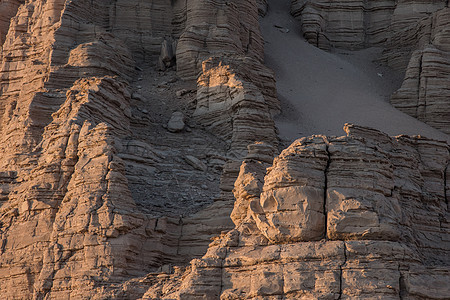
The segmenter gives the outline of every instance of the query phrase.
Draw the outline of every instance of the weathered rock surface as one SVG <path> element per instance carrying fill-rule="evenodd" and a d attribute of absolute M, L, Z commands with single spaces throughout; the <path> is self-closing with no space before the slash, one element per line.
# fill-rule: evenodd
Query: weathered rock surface
<path fill-rule="evenodd" d="M 123 282 L 152 272 L 171 269 L 170 265 L 181 265 L 204 254 L 211 237 L 233 227 L 229 214 L 233 208 L 233 185 L 248 144 L 261 137 L 273 146 L 277 143 L 271 112 L 278 110 L 273 74 L 262 65 L 263 44 L 258 25 L 258 9 L 254 1 L 94 1 L 33 0 L 29 1 L 1 1 L 0 6 L 0 153 L 0 293 L 4 299 L 77 298 L 105 298 L 108 293 L 123 289 Z M 231 70 L 229 75 L 240 78 L 239 96 L 231 106 L 214 107 L 192 116 L 201 102 L 194 93 L 183 94 L 178 101 L 172 89 L 192 91 L 192 83 L 179 82 L 170 69 L 176 62 L 179 77 L 195 79 L 203 71 L 201 63 L 212 55 L 221 56 L 225 54 L 230 58 L 219 65 Z M 170 118 L 169 110 L 185 114 L 186 131 L 172 134 L 162 127 Z M 157 65 L 159 60 L 173 77 L 154 85 L 161 75 L 147 65 Z M 233 131 L 219 123 L 225 115 L 225 123 L 232 122 L 237 129 Z M 253 136 L 253 129 L 260 129 L 259 119 L 267 123 L 257 136 Z M 204 89 L 199 95 L 205 99 L 213 95 Z M 251 117 L 257 111 L 262 117 Z"/>
<path fill-rule="evenodd" d="M 173 113 L 167 125 L 168 130 L 171 132 L 179 132 L 183 130 L 185 126 L 184 120 L 184 116 L 182 112 L 181 112 L 178 111 Z"/>
<path fill-rule="evenodd" d="M 202 62 L 210 57 L 215 55 L 234 54 L 252 57 L 261 62 L 263 61 L 263 40 L 259 29 L 258 12 L 255 0 L 251 0 L 239 1 L 235 0 L 229 1 L 217 1 L 199 0 L 197 1 L 187 1 L 187 3 L 183 8 L 184 15 L 183 20 L 185 29 L 179 39 L 176 52 L 178 73 L 181 77 L 196 79 L 202 69 Z"/>
<path fill-rule="evenodd" d="M 426 17 L 431 13 L 448 6 L 445 0 L 439 1 L 405 0 L 398 1 L 386 0 L 365 1 L 361 0 L 341 1 L 319 0 L 292 0 L 291 12 L 301 23 L 304 36 L 311 43 L 322 49 L 329 49 L 335 47 L 358 49 L 373 46 L 382 46 L 392 38 L 396 37 L 400 38 L 404 33 L 412 30 L 422 18 Z M 404 47 L 407 45 L 400 43 L 396 43 L 396 47 Z"/>
<path fill-rule="evenodd" d="M 408 297 L 446 298 L 448 276 L 448 185 L 448 145 L 422 138 L 401 137 L 394 139 L 367 129 L 350 126 L 347 138 L 310 137 L 297 142 L 273 161 L 279 144 L 272 116 L 280 110 L 273 73 L 263 65 L 263 43 L 257 19 L 267 10 L 267 0 L 172 1 L 0 0 L 0 294 L 2 299 L 79 299 L 196 298 L 271 298 Z M 173 133 L 165 127 L 174 110 L 183 114 L 184 131 Z M 440 51 L 447 51 L 445 30 L 433 34 L 433 45 Z M 375 26 L 371 45 L 382 39 L 383 22 Z M 211 237 L 221 234 L 207 251 Z M 176 95 L 175 91 L 197 91 Z"/>
<path fill-rule="evenodd" d="M 291 11 L 293 16 L 300 20 L 304 36 L 309 42 L 318 47 L 324 49 L 329 49 L 332 47 L 341 47 L 353 49 L 358 49 L 381 44 L 386 41 L 391 33 L 389 29 L 392 16 L 396 7 L 396 1 L 391 0 L 371 1 L 356 0 L 344 1 L 316 0 L 312 1 L 298 0 L 292 0 Z"/>
<path fill-rule="evenodd" d="M 16 0 L 5 0 L 0 3 L 0 51 L 1 53 L 2 46 L 9 28 L 10 24 L 10 19 L 16 15 L 17 10 L 20 5 L 24 3 L 24 1 Z"/>
<path fill-rule="evenodd" d="M 438 11 L 428 17 L 423 19 L 417 24 L 415 34 L 407 32 L 397 37 L 397 41 L 403 45 L 412 44 L 413 51 L 406 72 L 405 79 L 400 89 L 392 96 L 391 101 L 392 105 L 404 112 L 448 134 L 450 133 L 450 90 L 448 84 L 450 77 L 450 8 L 446 8 Z"/>
<path fill-rule="evenodd" d="M 378 131 L 352 125 L 346 125 L 347 136 L 333 137 L 315 136 L 298 140 L 280 154 L 266 173 L 253 159 L 244 161 L 235 189 L 236 203 L 233 213 L 236 228 L 223 235 L 211 244 L 207 253 L 202 259 L 193 260 L 183 274 L 182 270 L 155 280 L 142 299 L 276 299 L 284 298 L 307 299 L 377 298 L 390 299 L 444 299 L 450 290 L 444 283 L 450 279 L 448 209 L 447 205 L 448 189 L 445 174 L 450 161 L 449 146 L 445 143 L 418 137 L 401 136 L 392 138 Z M 263 188 L 260 177 L 265 173 Z"/>
<path fill-rule="evenodd" d="M 275 84 L 272 73 L 260 63 L 249 57 L 233 57 L 229 58 L 223 57 L 215 57 L 204 61 L 202 73 L 198 80 L 197 98 L 196 109 L 193 115 L 195 119 L 206 125 L 210 131 L 230 141 L 230 151 L 237 157 L 243 157 L 247 150 L 247 146 L 255 141 L 266 142 L 272 145 L 278 143 L 271 114 L 279 111 L 279 104 L 275 96 Z"/>

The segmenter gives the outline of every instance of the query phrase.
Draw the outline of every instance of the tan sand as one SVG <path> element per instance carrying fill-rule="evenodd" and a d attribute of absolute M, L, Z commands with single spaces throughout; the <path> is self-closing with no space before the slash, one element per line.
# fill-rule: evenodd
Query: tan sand
<path fill-rule="evenodd" d="M 281 139 L 288 142 L 300 137 L 314 134 L 343 135 L 342 127 L 346 122 L 371 127 L 393 135 L 405 134 L 410 135 L 420 135 L 441 140 L 450 141 L 449 136 L 393 108 L 389 102 L 390 95 L 401 85 L 402 75 L 373 61 L 380 55 L 382 50 L 378 48 L 355 51 L 332 50 L 331 53 L 323 51 L 307 43 L 303 38 L 298 23 L 289 13 L 290 0 L 271 0 L 269 4 L 269 12 L 261 21 L 262 31 L 266 42 L 265 47 L 266 65 L 274 70 L 276 74 L 278 94 L 282 107 L 282 112 L 276 119 Z"/>

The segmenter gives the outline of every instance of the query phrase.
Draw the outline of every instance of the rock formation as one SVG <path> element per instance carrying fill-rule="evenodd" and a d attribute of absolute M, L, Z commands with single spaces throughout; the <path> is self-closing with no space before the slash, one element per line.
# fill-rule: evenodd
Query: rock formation
<path fill-rule="evenodd" d="M 213 298 L 328 297 L 443 298 L 449 293 L 441 282 L 449 281 L 448 210 L 448 144 L 419 137 L 391 137 L 366 128 L 347 125 L 347 137 L 314 136 L 297 141 L 274 160 L 279 144 L 273 117 L 280 109 L 273 72 L 264 66 L 264 44 L 257 19 L 267 11 L 267 0 L 170 1 L 0 0 L 0 294 L 2 299 L 62 299 Z M 439 123 L 427 105 L 445 103 L 442 91 L 447 74 L 445 62 L 432 67 L 441 75 L 430 81 L 426 71 L 415 73 L 415 64 L 410 67 L 411 78 L 395 96 L 402 101 L 414 99 L 415 77 L 428 93 L 417 98 L 421 105 L 419 118 Z M 433 41 L 431 60 L 448 55 L 447 9 L 435 4 L 432 32 L 425 28 L 421 36 Z M 386 20 L 376 24 L 360 47 L 385 43 Z M 382 18 L 403 6 L 379 2 L 369 9 Z M 440 116 L 445 118 L 446 111 L 440 108 Z M 241 282 L 250 278 L 250 285 Z"/>
<path fill-rule="evenodd" d="M 438 11 L 427 17 L 420 20 L 415 29 L 415 34 L 408 32 L 398 36 L 391 42 L 403 45 L 412 44 L 413 51 L 406 72 L 405 78 L 402 86 L 392 97 L 391 101 L 392 105 L 404 112 L 448 134 L 450 133 L 450 92 L 447 84 L 450 79 L 450 33 L 449 29 L 450 21 L 450 8 L 447 7 Z"/>
<path fill-rule="evenodd" d="M 5 0 L 0 3 L 0 49 L 3 44 L 4 40 L 9 28 L 10 19 L 15 15 L 19 6 L 24 3 L 24 1 L 12 0 Z"/>
<path fill-rule="evenodd" d="M 378 131 L 352 125 L 346 125 L 347 136 L 339 137 L 314 136 L 298 140 L 280 154 L 266 172 L 262 166 L 267 163 L 263 155 L 245 159 L 235 187 L 236 203 L 232 216 L 236 227 L 213 242 L 202 259 L 193 260 L 184 273 L 178 270 L 168 279 L 163 277 L 146 292 L 142 299 L 277 299 L 281 298 L 310 299 L 378 298 L 389 299 L 443 299 L 448 296 L 448 288 L 445 283 L 450 279 L 448 237 L 448 204 L 449 186 L 445 179 L 450 157 L 448 144 L 419 137 L 400 136 L 392 138 Z"/>
<path fill-rule="evenodd" d="M 322 49 L 329 49 L 332 47 L 340 47 L 358 49 L 381 44 L 386 41 L 391 33 L 388 29 L 392 15 L 396 7 L 396 1 L 389 0 L 383 1 L 341 1 L 319 0 L 314 1 L 302 0 L 292 0 L 291 12 L 293 16 L 300 20 L 304 37 L 311 43 Z"/>
<path fill-rule="evenodd" d="M 118 290 L 122 282 L 158 269 L 163 270 L 170 264 L 186 264 L 192 257 L 203 256 L 212 236 L 233 227 L 229 217 L 233 204 L 231 190 L 247 145 L 258 139 L 275 146 L 277 142 L 272 114 L 279 110 L 273 74 L 262 65 L 263 43 L 258 24 L 258 10 L 255 1 L 94 1 L 1 1 L 0 38 L 1 43 L 0 94 L 1 207 L 0 212 L 0 292 L 6 299 L 53 298 L 91 298 L 102 294 L 104 289 Z M 200 73 L 197 95 L 188 92 L 179 94 L 181 104 L 174 101 L 175 93 L 170 90 L 185 87 L 189 92 L 196 83 L 178 81 L 172 69 L 176 59 L 177 76 L 195 80 Z M 175 110 L 186 114 L 185 127 L 179 132 L 170 132 L 164 128 Z M 153 86 L 160 75 L 151 70 L 161 60 L 172 78 Z M 216 100 L 219 105 L 206 106 L 218 94 L 231 91 L 228 82 L 237 82 L 233 97 Z M 251 115 L 255 113 L 261 115 L 255 121 Z M 253 128 L 261 132 L 252 137 Z M 223 75 L 226 80 L 215 80 Z M 223 62 L 217 57 L 226 56 Z"/>
<path fill-rule="evenodd" d="M 449 114 L 450 106 L 448 90 L 443 82 L 449 82 L 449 51 L 450 47 L 449 30 L 449 6 L 448 1 L 425 1 L 415 0 L 393 1 L 334 1 L 322 0 L 314 1 L 292 0 L 291 13 L 300 21 L 305 38 L 311 43 L 322 49 L 328 50 L 334 48 L 360 49 L 374 46 L 383 47 L 384 51 L 381 61 L 396 69 L 407 70 L 402 87 L 393 96 L 391 102 L 398 109 L 446 133 L 450 133 Z"/>

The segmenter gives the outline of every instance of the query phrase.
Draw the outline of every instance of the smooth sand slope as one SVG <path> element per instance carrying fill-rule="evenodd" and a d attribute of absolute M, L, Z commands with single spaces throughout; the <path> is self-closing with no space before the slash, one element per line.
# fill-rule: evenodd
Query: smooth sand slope
<path fill-rule="evenodd" d="M 270 0 L 269 5 L 269 12 L 261 21 L 262 30 L 265 40 L 266 65 L 274 70 L 276 74 L 278 94 L 282 107 L 282 114 L 275 119 L 280 132 L 280 137 L 287 142 L 303 136 L 315 134 L 343 135 L 342 127 L 347 122 L 372 127 L 392 135 L 406 134 L 411 135 L 420 135 L 450 142 L 449 136 L 397 110 L 390 105 L 389 96 L 401 85 L 402 75 L 372 61 L 381 53 L 381 49 L 373 48 L 360 51 L 332 51 L 337 53 L 325 52 L 307 43 L 302 37 L 298 23 L 290 14 L 290 0 Z"/>

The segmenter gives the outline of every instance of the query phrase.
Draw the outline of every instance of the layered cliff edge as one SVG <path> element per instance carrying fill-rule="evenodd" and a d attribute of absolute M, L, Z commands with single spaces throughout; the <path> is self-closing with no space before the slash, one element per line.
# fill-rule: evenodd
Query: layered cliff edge
<path fill-rule="evenodd" d="M 0 294 L 6 299 L 165 299 L 320 298 L 446 299 L 448 295 L 450 236 L 448 201 L 450 196 L 448 143 L 420 137 L 401 136 L 392 138 L 376 130 L 355 125 L 346 125 L 347 137 L 312 136 L 298 140 L 273 160 L 280 150 L 274 117 L 283 107 L 278 98 L 274 73 L 264 65 L 264 41 L 258 19 L 266 13 L 271 1 L 178 1 L 5 0 L 0 2 L 0 276 Z M 384 61 L 407 72 L 402 87 L 393 95 L 392 104 L 448 134 L 448 46 L 448 2 L 368 1 L 343 2 L 337 7 L 326 1 L 292 1 L 292 14 L 298 18 L 306 39 L 320 48 L 385 46 Z M 363 18 L 347 25 L 348 14 Z"/>
<path fill-rule="evenodd" d="M 449 29 L 450 13 L 448 1 L 387 0 L 375 1 L 334 1 L 324 0 L 312 1 L 296 0 L 292 1 L 291 12 L 301 23 L 302 30 L 306 40 L 322 49 L 342 48 L 361 49 L 374 46 L 383 48 L 383 55 L 379 60 L 394 68 L 404 70 L 406 67 L 406 74 L 401 88 L 392 95 L 391 102 L 394 107 L 448 134 L 450 117 L 448 101 L 450 94 L 448 88 L 449 72 L 448 55 L 449 57 L 450 33 Z"/>
<path fill-rule="evenodd" d="M 187 270 L 156 279 L 142 299 L 216 299 L 444 299 L 448 298 L 449 262 L 448 184 L 445 179 L 450 156 L 448 144 L 417 137 L 400 136 L 392 138 L 378 131 L 349 124 L 344 127 L 348 135 L 339 137 L 313 136 L 297 140 L 270 163 L 267 159 L 268 145 L 258 144 L 250 146 L 249 156 L 243 161 L 234 191 L 236 199 L 232 217 L 236 227 L 213 242 L 202 259 L 193 260 Z"/>

